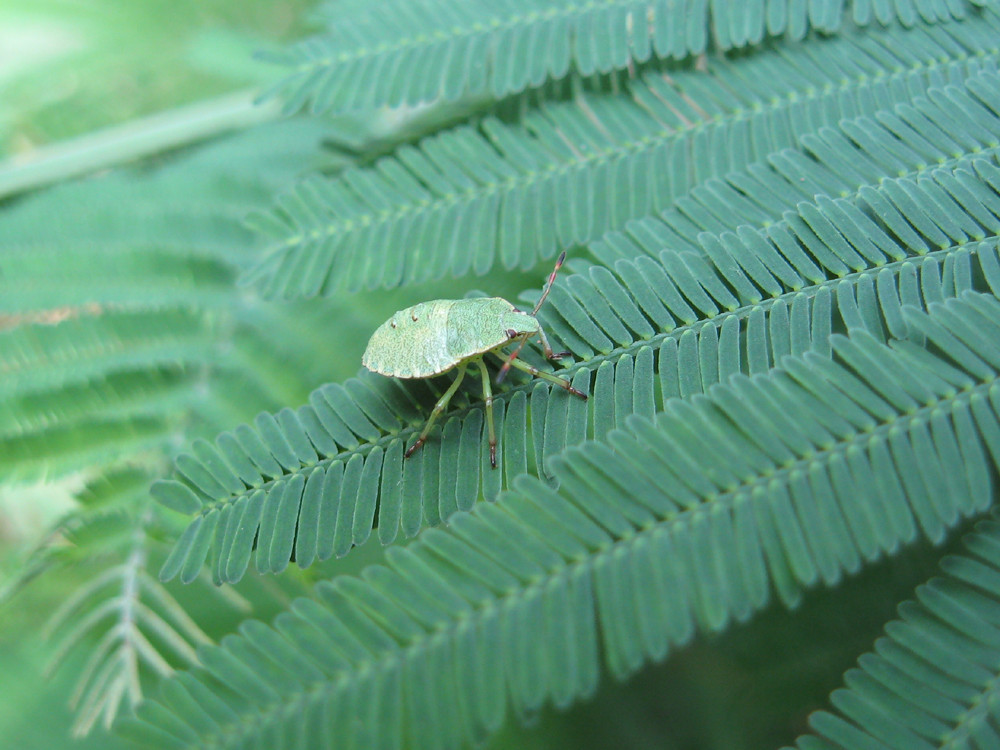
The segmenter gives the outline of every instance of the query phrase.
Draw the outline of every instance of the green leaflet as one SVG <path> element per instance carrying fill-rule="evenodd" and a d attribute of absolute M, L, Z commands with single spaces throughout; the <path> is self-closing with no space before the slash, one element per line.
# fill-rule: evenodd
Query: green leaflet
<path fill-rule="evenodd" d="M 517 123 L 508 124 L 493 118 L 439 132 L 368 167 L 347 170 L 331 179 L 310 178 L 282 197 L 275 209 L 254 220 L 272 245 L 269 254 L 243 279 L 275 297 L 335 295 L 344 290 L 388 288 L 472 272 L 480 276 L 500 262 L 505 268 L 525 268 L 669 205 L 696 185 L 775 154 L 777 170 L 790 178 L 785 190 L 805 201 L 822 191 L 833 197 L 858 185 L 858 176 L 825 140 L 821 126 L 835 127 L 841 118 L 869 117 L 896 104 L 912 104 L 916 92 L 961 82 L 991 64 L 1000 27 L 994 9 L 987 8 L 960 21 L 845 30 L 841 35 L 760 49 L 734 60 L 712 55 L 707 71 L 655 67 L 630 80 L 574 86 L 574 98 L 527 109 Z M 801 146 L 812 150 L 824 164 L 842 172 L 834 189 L 823 189 L 811 173 L 817 162 L 785 164 L 778 151 Z M 727 228 L 725 212 L 697 222 L 707 231 Z"/>
<path fill-rule="evenodd" d="M 462 446 L 402 461 L 402 450 L 424 419 L 420 404 L 434 401 L 433 381 L 404 383 L 366 374 L 343 385 L 327 385 L 312 394 L 309 406 L 258 417 L 256 432 L 247 426 L 222 435 L 204 456 L 219 455 L 211 468 L 203 456 L 178 465 L 178 478 L 196 490 L 205 502 L 198 518 L 217 513 L 258 488 L 262 493 L 261 533 L 270 540 L 279 506 L 290 515 L 300 500 L 285 502 L 284 487 L 293 478 L 318 469 L 328 473 L 319 516 L 310 507 L 298 527 L 311 535 L 316 523 L 333 537 L 316 551 L 317 559 L 344 554 L 369 536 L 377 507 L 380 540 L 389 544 L 401 529 L 408 537 L 457 508 L 466 508 L 484 491 L 489 498 L 526 468 L 544 474 L 548 458 L 587 438 L 597 438 L 631 413 L 647 413 L 671 397 L 696 394 L 738 372 L 765 373 L 786 354 L 828 351 L 827 335 L 836 329 L 868 329 L 876 337 L 918 338 L 901 315 L 903 305 L 921 306 L 972 289 L 976 278 L 1000 290 L 995 239 L 988 234 L 1000 221 L 1000 170 L 988 148 L 922 174 L 877 182 L 877 150 L 870 155 L 855 142 L 832 132 L 827 137 L 831 164 L 816 163 L 793 152 L 781 152 L 771 173 L 750 168 L 775 190 L 751 193 L 781 219 L 761 230 L 744 224 L 737 233 L 697 232 L 700 251 L 673 249 L 656 230 L 669 224 L 649 219 L 635 234 L 610 268 L 595 266 L 559 281 L 540 317 L 547 330 L 581 361 L 568 370 L 576 386 L 592 394 L 589 404 L 572 403 L 543 384 L 517 386 L 498 396 L 508 406 L 497 426 L 502 436 L 530 434 L 530 440 L 501 445 L 498 474 L 488 471 L 483 455 L 482 412 L 478 402 L 453 409 L 440 434 L 451 437 L 462 426 Z M 780 212 L 780 184 L 799 180 L 790 164 L 807 165 L 816 188 L 835 186 L 842 177 L 832 164 L 851 164 L 854 170 L 870 169 L 872 184 L 833 200 L 821 195 Z M 946 89 L 951 107 L 977 113 L 973 128 L 985 138 L 1000 127 L 990 73 L 971 78 L 966 90 Z M 210 551 L 190 534 L 174 553 L 180 561 Z M 370 481 L 342 483 L 338 478 L 350 463 L 362 461 Z M 258 570 L 276 572 L 286 565 L 277 553 L 257 556 Z M 229 561 L 212 553 L 216 580 L 228 581 Z M 912 154 L 917 163 L 941 158 L 931 144 Z M 246 489 L 233 491 L 231 472 L 212 478 L 228 462 Z M 926 141 L 914 131 L 900 145 Z M 234 542 L 229 555 L 249 554 Z M 955 121 L 953 134 L 972 133 Z M 504 469 L 508 448 L 515 465 Z M 217 526 L 220 542 L 228 527 Z"/>
<path fill-rule="evenodd" d="M 514 0 L 455 4 L 438 0 L 415 6 L 410 2 L 395 0 L 376 6 L 331 4 L 324 15 L 326 31 L 285 51 L 265 57 L 292 70 L 265 95 L 283 97 L 288 113 L 307 106 L 314 112 L 341 112 L 438 100 L 451 101 L 470 96 L 502 97 L 565 75 L 571 69 L 585 76 L 624 69 L 657 57 L 679 60 L 713 49 L 725 51 L 759 44 L 768 35 L 799 41 L 811 30 L 834 35 L 850 22 L 862 26 L 874 23 L 932 24 L 966 16 L 980 2 L 896 4 L 862 0 L 852 3 L 851 14 L 845 13 L 842 0 L 811 2 L 706 2 L 702 0 L 608 0 L 584 3 L 561 0 Z"/>
<path fill-rule="evenodd" d="M 562 482 L 557 492 L 538 479 L 523 477 L 497 500 L 453 516 L 446 528 L 430 530 L 406 549 L 393 548 L 386 565 L 369 567 L 359 579 L 344 577 L 317 586 L 318 599 L 299 600 L 277 630 L 256 625 L 202 652 L 204 668 L 174 687 L 193 694 L 193 684 L 224 685 L 224 710 L 210 709 L 204 722 L 160 702 L 147 702 L 125 731 L 139 741 L 165 740 L 172 747 L 236 748 L 253 746 L 265 732 L 276 748 L 301 735 L 310 748 L 362 743 L 386 748 L 412 743 L 455 748 L 493 730 L 505 706 L 516 712 L 533 711 L 547 701 L 569 702 L 592 691 L 601 660 L 620 677 L 688 640 L 695 630 L 715 631 L 762 608 L 773 593 L 792 606 L 807 586 L 834 584 L 845 573 L 921 536 L 936 539 L 960 520 L 988 508 L 992 495 L 991 474 L 1000 464 L 1000 390 L 1000 302 L 993 296 L 968 291 L 959 298 L 931 304 L 928 313 L 906 305 L 901 314 L 909 327 L 934 343 L 938 356 L 909 340 L 883 344 L 865 330 L 831 336 L 832 358 L 810 352 L 789 356 L 766 378 L 739 375 L 686 402 L 672 401 L 653 420 L 633 415 L 603 443 L 587 442 L 551 459 L 552 469 Z M 929 368 L 939 377 L 910 381 L 905 373 Z M 938 491 L 944 475 L 952 476 L 950 492 Z M 366 721 L 335 721 L 362 711 Z M 305 659 L 316 669 L 288 667 Z M 334 717 L 333 731 L 322 728 L 324 718 Z"/>

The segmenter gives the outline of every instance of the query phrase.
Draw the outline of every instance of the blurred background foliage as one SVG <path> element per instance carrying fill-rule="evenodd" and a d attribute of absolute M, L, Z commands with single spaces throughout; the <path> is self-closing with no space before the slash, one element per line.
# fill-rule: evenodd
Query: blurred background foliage
<path fill-rule="evenodd" d="M 268 66 L 254 61 L 251 54 L 258 47 L 302 34 L 300 20 L 308 2 L 181 2 L 93 0 L 83 3 L 43 0 L 29 3 L 5 0 L 0 6 L 0 172 L 10 175 L 47 159 L 54 145 L 206 99 L 254 88 L 272 77 Z M 101 632 L 90 633 L 56 670 L 51 662 L 59 639 L 43 635 L 53 611 L 106 566 L 99 560 L 70 560 L 58 566 L 61 574 L 30 578 L 56 562 L 50 558 L 41 566 L 36 552 L 64 535 L 80 509 L 74 496 L 86 482 L 85 474 L 76 471 L 51 479 L 41 475 L 0 485 L 0 589 L 9 599 L 0 608 L 0 734 L 11 747 L 40 748 L 75 747 L 115 748 L 121 743 L 104 731 L 70 741 L 77 715 L 69 700 Z M 0 208 L 0 267 L 5 269 L 19 246 L 58 248 L 60 239 L 79 230 L 80 215 L 101 214 L 108 221 L 142 223 L 129 207 L 108 196 L 94 204 L 86 183 L 65 185 L 65 193 L 9 196 Z M 59 305 L 43 300 L 13 301 L 12 284 L 0 283 L 5 301 L 0 316 L 0 331 L 8 333 L 22 326 L 77 313 L 78 299 Z M 131 167 L 122 179 L 126 194 L 158 201 L 163 187 L 148 182 L 165 158 L 157 153 L 149 163 Z M 205 602 L 201 620 L 223 626 L 216 636 L 232 627 L 245 607 L 197 597 L 184 606 Z M 35 276 L 40 279 L 56 271 L 50 256 L 37 259 Z M 264 608 L 280 591 L 244 594 Z M 55 556 L 71 557 L 72 542 L 58 541 Z M 57 165 L 40 182 L 58 182 L 65 176 Z M 0 455 L 0 467 L 18 463 L 9 453 Z M 181 150 L 173 159 L 198 158 Z M 3 371 L 10 378 L 8 350 Z M 29 298 L 35 290 L 20 288 Z M 308 388 L 288 393 L 301 396 Z"/>
<path fill-rule="evenodd" d="M 29 3 L 6 0 L 0 4 L 0 94 L 5 105 L 0 113 L 0 151 L 10 155 L 29 155 L 35 148 L 168 109 L 266 83 L 275 76 L 272 67 L 254 60 L 253 51 L 304 34 L 304 15 L 313 2 L 293 0 L 286 2 L 214 0 L 139 0 L 135 2 L 38 0 Z"/>

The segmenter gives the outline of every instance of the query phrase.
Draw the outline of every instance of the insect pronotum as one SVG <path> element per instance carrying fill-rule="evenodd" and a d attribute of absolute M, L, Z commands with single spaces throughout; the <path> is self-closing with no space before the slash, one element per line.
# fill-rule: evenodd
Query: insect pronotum
<path fill-rule="evenodd" d="M 364 366 L 375 373 L 398 378 L 428 378 L 457 368 L 455 379 L 438 401 L 417 440 L 404 454 L 408 458 L 424 444 L 435 422 L 459 387 L 470 364 L 475 365 L 481 374 L 488 426 L 491 467 L 496 468 L 496 437 L 493 415 L 493 398 L 490 378 L 483 358 L 488 353 L 504 362 L 496 378 L 498 385 L 512 367 L 553 383 L 586 401 L 587 395 L 572 387 L 567 379 L 537 369 L 517 358 L 528 338 L 539 336 L 546 358 L 553 360 L 568 356 L 569 352 L 554 353 L 535 315 L 548 295 L 557 274 L 565 259 L 564 251 L 555 264 L 536 306 L 530 313 L 521 311 L 508 301 L 498 297 L 429 301 L 398 311 L 373 333 L 362 359 Z M 499 353 L 503 347 L 516 343 L 516 348 L 505 358 Z"/>

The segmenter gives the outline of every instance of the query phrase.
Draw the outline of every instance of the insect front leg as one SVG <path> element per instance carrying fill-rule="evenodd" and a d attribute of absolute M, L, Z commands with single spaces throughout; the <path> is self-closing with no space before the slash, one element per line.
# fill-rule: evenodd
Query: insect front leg
<path fill-rule="evenodd" d="M 510 365 L 532 375 L 546 380 L 560 386 L 570 393 L 587 401 L 588 395 L 574 388 L 566 379 L 544 371 L 541 371 L 534 367 L 525 363 L 521 360 L 510 360 Z"/>
<path fill-rule="evenodd" d="M 490 462 L 493 469 L 496 469 L 496 449 L 497 441 L 495 432 L 493 412 L 493 398 L 489 374 L 481 356 L 478 361 L 478 366 L 481 373 L 483 385 L 483 390 L 488 428 L 489 438 Z"/>
<path fill-rule="evenodd" d="M 538 333 L 543 346 L 543 352 L 546 358 L 552 360 L 556 360 L 568 356 L 570 356 L 571 352 L 566 351 L 555 353 L 552 348 L 545 334 L 543 329 L 539 328 Z"/>
<path fill-rule="evenodd" d="M 517 357 L 527 341 L 528 335 L 522 336 L 519 344 L 504 362 L 496 377 L 496 383 L 500 385 L 509 371 L 511 364 Z M 508 333 L 513 333 L 512 331 Z"/>
<path fill-rule="evenodd" d="M 430 416 L 427 421 L 423 430 L 417 440 L 406 452 L 404 457 L 409 458 L 417 449 L 423 445 L 436 420 L 444 410 L 452 397 L 460 385 L 464 377 L 467 363 L 463 363 L 458 366 L 455 380 L 440 398 L 435 405 Z"/>

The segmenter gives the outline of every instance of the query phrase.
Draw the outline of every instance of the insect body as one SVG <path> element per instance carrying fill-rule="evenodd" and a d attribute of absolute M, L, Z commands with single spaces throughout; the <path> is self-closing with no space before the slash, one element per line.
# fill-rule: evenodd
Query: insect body
<path fill-rule="evenodd" d="M 504 362 L 496 381 L 501 381 L 511 366 L 554 383 L 585 400 L 587 396 L 574 388 L 563 378 L 536 369 L 516 358 L 526 341 L 536 334 L 540 337 L 545 355 L 548 359 L 557 359 L 569 353 L 554 353 L 535 315 L 544 300 L 565 257 L 563 252 L 549 278 L 541 297 L 531 313 L 522 312 L 503 298 L 477 298 L 458 300 L 438 300 L 421 303 L 397 312 L 373 333 L 362 359 L 364 366 L 376 373 L 399 378 L 426 378 L 457 369 L 456 378 L 436 404 L 421 434 L 405 454 L 408 458 L 424 443 L 433 425 L 459 387 L 469 365 L 474 364 L 481 373 L 489 434 L 491 465 L 495 468 L 496 439 L 493 419 L 491 383 L 483 359 L 486 354 L 492 354 Z M 499 349 L 516 342 L 517 348 L 505 359 L 499 355 Z"/>

